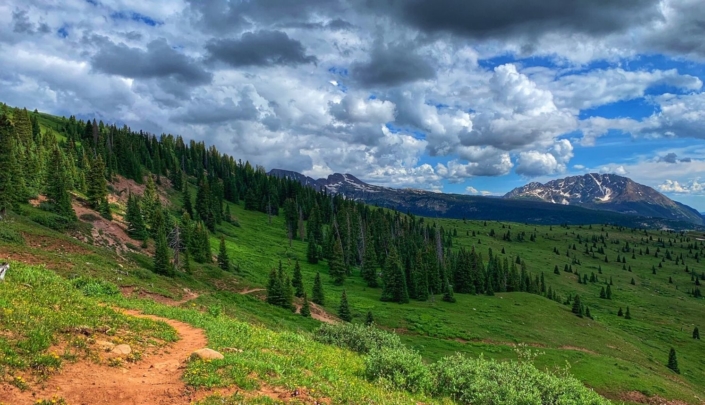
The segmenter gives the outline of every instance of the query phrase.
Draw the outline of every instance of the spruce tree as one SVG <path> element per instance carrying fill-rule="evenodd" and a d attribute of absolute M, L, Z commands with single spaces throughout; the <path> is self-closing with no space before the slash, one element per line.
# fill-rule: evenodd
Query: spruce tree
<path fill-rule="evenodd" d="M 606 290 L 606 298 L 610 300 L 611 300 L 612 296 L 611 286 L 608 283 Z"/>
<path fill-rule="evenodd" d="M 99 211 L 102 216 L 110 216 L 109 206 L 107 203 L 107 182 L 105 176 L 105 165 L 102 158 L 99 154 L 91 166 L 91 171 L 89 175 L 87 195 L 89 203 L 93 209 Z"/>
<path fill-rule="evenodd" d="M 174 270 L 169 257 L 169 249 L 164 228 L 163 227 L 157 230 L 157 235 L 155 239 L 154 271 L 155 273 L 170 277 L 174 277 Z"/>
<path fill-rule="evenodd" d="M 373 315 L 371 311 L 368 311 L 367 316 L 366 314 L 365 325 L 367 326 L 371 326 L 374 324 L 374 320 Z"/>
<path fill-rule="evenodd" d="M 16 189 L 13 177 L 13 173 L 17 171 L 16 167 L 17 163 L 15 159 L 14 140 L 13 134 L 14 129 L 11 123 L 4 113 L 0 117 L 0 162 L 3 162 L 3 168 L 0 172 L 0 219 L 5 215 L 6 211 L 12 208 L 16 195 Z"/>
<path fill-rule="evenodd" d="M 293 299 L 294 295 L 293 288 L 291 284 L 291 281 L 288 275 L 285 275 L 282 280 L 282 284 L 283 298 L 282 307 L 286 309 L 290 309 L 292 312 L 296 309 L 293 303 Z"/>
<path fill-rule="evenodd" d="M 191 195 L 188 187 L 185 183 L 183 190 L 182 197 L 183 209 L 187 214 L 188 212 L 189 216 L 193 217 L 194 212 L 192 203 L 191 199 Z"/>
<path fill-rule="evenodd" d="M 624 316 L 623 315 L 623 311 L 621 307 L 620 307 L 617 314 L 620 317 Z"/>
<path fill-rule="evenodd" d="M 311 317 L 310 304 L 308 300 L 307 295 L 304 291 L 303 298 L 303 303 L 300 310 L 300 315 L 304 317 Z"/>
<path fill-rule="evenodd" d="M 348 322 L 352 322 L 352 315 L 349 308 L 346 292 L 347 291 L 343 290 L 341 297 L 338 314 L 341 320 Z"/>
<path fill-rule="evenodd" d="M 317 304 L 322 306 L 325 305 L 325 297 L 321 280 L 320 273 L 317 273 L 314 282 L 312 294 L 312 301 Z"/>
<path fill-rule="evenodd" d="M 148 237 L 146 227 L 138 199 L 138 198 L 130 193 L 128 199 L 126 211 L 124 219 L 127 224 L 127 232 L 130 237 L 137 240 L 146 240 Z"/>
<path fill-rule="evenodd" d="M 328 261 L 329 269 L 329 273 L 335 285 L 343 285 L 345 280 L 346 272 L 346 267 L 344 261 L 344 255 L 340 239 L 336 238 L 334 242 L 332 251 L 331 256 Z"/>
<path fill-rule="evenodd" d="M 218 265 L 222 270 L 226 271 L 230 271 L 231 267 L 230 266 L 230 261 L 227 252 L 224 236 L 221 235 L 220 239 L 219 252 L 217 257 L 217 261 Z"/>
<path fill-rule="evenodd" d="M 442 298 L 443 301 L 451 303 L 455 303 L 456 299 L 454 298 L 453 289 L 452 285 L 448 282 L 447 277 L 445 281 L 444 294 Z"/>
<path fill-rule="evenodd" d="M 402 303 L 409 303 L 409 297 L 406 282 L 406 277 L 396 249 L 392 244 L 389 249 L 389 253 L 386 259 L 383 274 L 383 288 L 381 300 L 386 301 Z"/>
<path fill-rule="evenodd" d="M 584 313 L 584 308 L 581 302 L 580 297 L 579 295 L 575 295 L 572 308 L 572 312 L 578 316 L 579 317 L 583 317 Z"/>
<path fill-rule="evenodd" d="M 624 318 L 627 319 L 631 319 L 630 309 L 628 305 L 626 308 L 626 313 L 625 311 Z"/>
<path fill-rule="evenodd" d="M 318 262 L 318 247 L 316 242 L 314 238 L 313 237 L 312 233 L 309 233 L 307 249 L 307 259 L 308 263 L 315 264 L 319 263 Z"/>
<path fill-rule="evenodd" d="M 66 171 L 65 159 L 61 149 L 55 146 L 52 151 L 52 155 L 48 164 L 46 174 L 46 196 L 48 201 L 52 206 L 54 212 L 71 220 L 76 220 L 76 214 L 72 207 L 71 197 L 69 193 L 69 177 Z"/>
<path fill-rule="evenodd" d="M 695 339 L 700 340 L 700 336 L 698 327 L 695 327 L 692 334 L 694 340 Z"/>
<path fill-rule="evenodd" d="M 267 293 L 266 302 L 272 305 L 281 306 L 283 299 L 283 294 L 281 282 L 275 269 L 272 269 L 270 272 L 266 291 Z"/>
<path fill-rule="evenodd" d="M 303 278 L 298 260 L 298 258 L 295 262 L 294 272 L 293 274 L 292 283 L 295 292 L 294 295 L 299 298 L 304 297 L 305 293 L 303 282 Z"/>
<path fill-rule="evenodd" d="M 588 319 L 592 319 L 592 318 L 589 307 L 586 306 L 585 309 L 585 317 L 590 318 Z"/>
<path fill-rule="evenodd" d="M 680 370 L 679 370 L 676 352 L 674 348 L 671 348 L 669 353 L 668 364 L 667 362 L 667 367 L 673 371 L 678 374 L 680 374 Z"/>
<path fill-rule="evenodd" d="M 377 271 L 378 263 L 374 247 L 369 241 L 366 245 L 362 264 L 361 275 L 369 287 L 375 288 L 379 286 L 378 282 L 378 278 Z"/>
<path fill-rule="evenodd" d="M 607 298 L 605 288 L 603 287 L 601 287 L 600 296 L 598 296 L 602 299 L 606 299 Z"/>

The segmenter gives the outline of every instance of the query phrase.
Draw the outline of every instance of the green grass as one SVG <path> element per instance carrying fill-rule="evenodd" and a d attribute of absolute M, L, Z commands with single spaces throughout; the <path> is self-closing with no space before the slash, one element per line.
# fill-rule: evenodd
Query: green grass
<path fill-rule="evenodd" d="M 110 340 L 118 339 L 131 345 L 136 353 L 149 343 L 168 342 L 176 340 L 176 333 L 171 327 L 163 323 L 126 316 L 106 306 L 96 305 L 96 301 L 87 297 L 71 283 L 52 272 L 43 268 L 12 262 L 4 283 L 0 283 L 0 334 L 0 376 L 2 380 L 13 381 L 18 388 L 26 389 L 33 380 L 45 378 L 60 369 L 64 361 L 93 356 L 97 350 L 91 344 L 96 339 Z M 100 295 L 100 291 L 95 289 L 91 295 Z"/>

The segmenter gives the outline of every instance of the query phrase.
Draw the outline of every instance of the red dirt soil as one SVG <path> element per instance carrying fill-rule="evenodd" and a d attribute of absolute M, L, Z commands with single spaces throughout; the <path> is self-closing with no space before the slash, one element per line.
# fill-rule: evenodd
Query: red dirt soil
<path fill-rule="evenodd" d="M 189 404 L 195 397 L 195 392 L 187 387 L 181 379 L 183 372 L 183 365 L 193 351 L 207 346 L 207 340 L 203 331 L 182 322 L 148 315 L 143 315 L 135 311 L 124 311 L 126 314 L 166 322 L 178 332 L 180 340 L 164 348 L 158 353 L 144 355 L 144 359 L 135 364 L 124 363 L 123 367 L 111 367 L 84 361 L 65 365 L 60 372 L 45 382 L 42 389 L 32 392 L 23 392 L 7 383 L 0 386 L 0 403 L 19 405 L 32 405 L 39 399 L 49 399 L 55 396 L 64 398 L 70 405 L 148 405 Z"/>

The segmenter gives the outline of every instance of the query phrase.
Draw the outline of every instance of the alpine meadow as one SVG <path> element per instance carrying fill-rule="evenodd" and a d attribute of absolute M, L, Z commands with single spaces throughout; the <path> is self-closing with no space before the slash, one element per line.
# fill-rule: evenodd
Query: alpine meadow
<path fill-rule="evenodd" d="M 0 5 L 0 405 L 705 405 L 705 158 L 705 9 L 703 0 L 1 0 Z"/>
<path fill-rule="evenodd" d="M 699 404 L 704 390 L 705 352 L 698 330 L 702 325 L 705 244 L 702 232 L 630 228 L 600 223 L 540 225 L 484 220 L 427 218 L 374 206 L 302 185 L 294 179 L 267 176 L 264 169 L 219 153 L 218 149 L 170 135 L 159 137 L 97 122 L 58 117 L 3 105 L 0 136 L 3 170 L 0 176 L 3 218 L 0 224 L 0 261 L 10 262 L 0 293 L 2 403 L 72 403 L 109 397 L 112 389 L 105 380 L 89 391 L 70 377 L 79 372 L 110 378 L 118 367 L 123 375 L 142 373 L 140 365 L 176 350 L 169 347 L 192 337 L 173 325 L 204 331 L 204 346 L 223 354 L 212 359 L 187 354 L 176 360 L 184 368 L 169 371 L 175 380 L 167 389 L 143 385 L 121 393 L 120 401 L 155 401 L 167 395 L 171 403 L 363 403 L 560 404 L 647 403 L 653 401 Z M 119 344 L 131 347 L 126 353 L 114 352 Z"/>

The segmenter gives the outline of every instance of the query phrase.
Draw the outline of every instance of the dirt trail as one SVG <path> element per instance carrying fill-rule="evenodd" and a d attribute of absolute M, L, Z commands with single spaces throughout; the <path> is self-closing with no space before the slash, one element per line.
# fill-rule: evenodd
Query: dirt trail
<path fill-rule="evenodd" d="M 150 292 L 134 286 L 125 286 L 120 288 L 122 295 L 126 297 L 131 297 L 136 296 L 141 299 L 148 298 L 156 302 L 166 305 L 176 307 L 193 300 L 197 299 L 201 294 L 194 292 L 189 289 L 185 288 L 183 290 L 182 298 L 178 300 L 155 293 Z"/>
<path fill-rule="evenodd" d="M 263 288 L 254 288 L 252 289 L 247 289 L 239 292 L 239 294 L 241 294 L 243 295 L 258 292 L 266 290 Z"/>
<path fill-rule="evenodd" d="M 35 392 L 22 392 L 6 384 L 0 387 L 0 403 L 22 405 L 34 404 L 39 399 L 45 399 L 53 396 L 62 397 L 72 405 L 148 405 L 189 404 L 195 398 L 195 393 L 187 388 L 181 379 L 185 362 L 193 351 L 207 346 L 207 340 L 203 331 L 182 322 L 154 316 L 143 315 L 135 311 L 123 311 L 128 315 L 162 321 L 173 327 L 179 334 L 180 340 L 161 349 L 158 353 L 147 355 L 136 364 L 125 363 L 125 367 L 111 367 L 84 361 L 71 364 L 65 364 L 60 373 L 50 378 L 45 384 L 44 388 Z"/>

